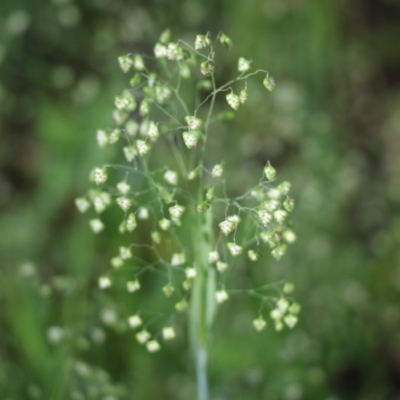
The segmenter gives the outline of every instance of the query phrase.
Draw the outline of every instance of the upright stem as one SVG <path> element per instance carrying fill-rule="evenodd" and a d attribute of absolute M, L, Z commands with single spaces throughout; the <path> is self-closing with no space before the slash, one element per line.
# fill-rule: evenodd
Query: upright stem
<path fill-rule="evenodd" d="M 207 371 L 208 352 L 212 326 L 216 309 L 215 296 L 216 280 L 215 271 L 208 262 L 208 253 L 213 249 L 212 206 L 203 214 L 197 212 L 195 206 L 192 210 L 193 229 L 192 235 L 195 265 L 197 274 L 193 284 L 190 313 L 190 334 L 192 350 L 195 361 L 198 400 L 209 400 L 209 393 Z M 200 151 L 200 163 L 198 197 L 199 204 L 203 202 L 203 160 L 205 152 L 210 122 L 215 102 L 216 93 L 214 76 L 212 74 L 212 81 L 214 89 L 214 95 L 212 96 L 210 106 L 205 124 L 205 136 Z"/>
<path fill-rule="evenodd" d="M 199 347 L 197 350 L 196 359 L 196 378 L 197 382 L 198 400 L 209 400 L 209 392 L 208 385 L 207 370 L 208 352 L 206 348 Z"/>
<path fill-rule="evenodd" d="M 193 240 L 195 264 L 197 273 L 196 278 L 193 283 L 190 313 L 190 336 L 193 355 L 195 360 L 198 400 L 209 400 L 209 396 L 207 374 L 207 366 L 208 352 L 211 333 L 211 329 L 215 312 L 215 301 L 214 297 L 215 289 L 215 272 L 208 263 L 208 254 L 211 249 L 212 237 L 212 213 L 210 209 L 204 214 L 199 214 L 194 210 L 193 220 Z"/>

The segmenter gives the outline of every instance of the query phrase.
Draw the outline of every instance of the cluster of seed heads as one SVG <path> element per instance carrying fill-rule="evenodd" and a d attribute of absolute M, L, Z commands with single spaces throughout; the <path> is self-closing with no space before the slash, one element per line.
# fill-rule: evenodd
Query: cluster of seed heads
<path fill-rule="evenodd" d="M 186 310 L 190 301 L 190 290 L 197 277 L 197 269 L 190 250 L 183 248 L 173 249 L 171 255 L 161 254 L 161 246 L 171 234 L 176 244 L 186 214 L 193 208 L 199 213 L 212 212 L 212 204 L 226 206 L 226 216 L 215 224 L 216 231 L 220 230 L 221 235 L 207 256 L 208 263 L 222 276 L 214 294 L 216 303 L 223 303 L 230 298 L 223 276 L 231 267 L 234 259 L 246 255 L 253 263 L 260 259 L 263 247 L 269 248 L 273 257 L 278 260 L 284 255 L 288 244 L 297 240 L 288 218 L 294 207 L 294 201 L 289 195 L 290 183 L 285 181 L 276 186 L 276 169 L 268 161 L 258 184 L 242 196 L 233 199 L 216 195 L 217 188 L 224 179 L 224 163 L 220 162 L 207 169 L 203 158 L 211 117 L 203 117 L 202 110 L 217 94 L 229 91 L 225 96 L 227 105 L 235 111 L 248 100 L 247 79 L 259 73 L 265 74 L 263 85 L 270 91 L 274 90 L 275 80 L 264 70 L 252 71 L 252 61 L 240 57 L 237 64 L 238 78 L 216 88 L 214 73 L 218 66 L 210 34 L 197 36 L 193 47 L 181 41 L 172 43 L 169 31 L 165 31 L 154 48 L 154 58 L 145 59 L 139 54 L 119 56 L 118 61 L 123 73 L 131 73 L 130 87 L 115 98 L 113 116 L 115 127 L 109 130 L 99 129 L 96 135 L 98 146 L 102 149 L 117 145 L 126 163 L 101 165 L 93 169 L 89 177 L 95 186 L 84 196 L 76 199 L 76 206 L 83 214 L 93 207 L 94 215 L 88 223 L 95 234 L 102 232 L 106 226 L 101 214 L 114 204 L 121 210 L 121 220 L 117 230 L 123 236 L 118 252 L 111 258 L 109 271 L 100 277 L 98 283 L 101 289 L 111 289 L 118 279 L 118 270 L 125 269 L 132 272 L 131 277 L 126 283 L 126 291 L 133 293 L 141 289 L 141 274 L 154 270 L 166 278 L 162 289 L 165 296 L 173 300 L 173 308 L 178 314 Z M 149 321 L 146 325 L 142 313 L 138 312 L 126 317 L 130 328 L 139 330 L 136 336 L 139 343 L 144 344 L 150 353 L 160 350 L 160 338 L 166 341 L 176 338 L 176 330 L 171 318 L 156 334 L 150 332 Z M 294 288 L 284 285 L 279 298 L 272 298 L 273 308 L 270 315 L 278 331 L 285 325 L 291 328 L 296 324 L 299 307 L 297 303 L 290 303 L 286 295 Z M 175 157 L 175 167 L 166 166 L 153 170 L 149 169 L 153 149 L 160 141 L 169 144 Z M 191 112 L 181 97 L 181 82 L 193 80 L 198 79 L 197 87 L 205 99 Z M 249 218 L 254 226 L 252 239 L 242 243 L 236 240 L 243 218 Z M 132 243 L 133 231 L 152 225 L 148 244 Z M 188 192 L 189 182 L 197 180 L 206 194 L 201 203 L 197 205 L 197 196 Z M 152 249 L 155 260 L 149 263 L 138 260 L 136 252 L 142 245 Z M 221 32 L 216 40 L 228 49 L 232 47 L 232 40 Z M 261 313 L 253 322 L 256 330 L 261 331 L 267 324 Z M 262 295 L 263 304 L 271 298 Z M 234 85 L 242 85 L 235 93 Z M 152 70 L 156 63 L 160 65 Z M 190 225 L 190 216 L 186 221 Z"/>

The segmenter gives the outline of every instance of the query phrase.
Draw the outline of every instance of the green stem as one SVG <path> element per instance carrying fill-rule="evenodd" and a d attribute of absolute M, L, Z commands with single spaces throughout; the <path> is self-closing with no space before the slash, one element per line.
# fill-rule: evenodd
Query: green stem
<path fill-rule="evenodd" d="M 213 88 L 213 93 L 210 106 L 205 124 L 205 131 L 200 153 L 200 157 L 199 186 L 199 205 L 203 200 L 203 163 L 206 147 L 209 130 L 209 127 L 213 110 L 214 109 L 215 101 L 217 93 L 214 74 L 212 72 L 211 76 Z"/>
<path fill-rule="evenodd" d="M 196 374 L 197 382 L 198 396 L 198 400 L 209 400 L 209 393 L 207 373 L 207 364 L 208 352 L 206 348 L 198 348 L 196 356 Z"/>
<path fill-rule="evenodd" d="M 195 361 L 197 386 L 198 400 L 208 400 L 207 360 L 211 334 L 211 330 L 215 312 L 215 272 L 208 262 L 208 254 L 212 247 L 212 210 L 210 209 L 204 214 L 199 214 L 193 208 L 193 232 L 192 234 L 195 264 L 197 275 L 193 285 L 190 313 L 190 334 L 192 350 Z"/>
<path fill-rule="evenodd" d="M 193 355 L 195 360 L 198 400 L 209 400 L 209 394 L 207 372 L 207 366 L 208 352 L 210 343 L 211 331 L 216 308 L 215 298 L 216 278 L 215 271 L 208 262 L 208 253 L 213 249 L 213 237 L 212 220 L 213 216 L 211 207 L 204 213 L 198 213 L 196 207 L 192 207 L 192 214 L 193 228 L 192 235 L 195 266 L 197 274 L 193 284 L 190 313 L 190 336 Z M 198 205 L 203 201 L 203 162 L 211 118 L 215 102 L 216 93 L 214 74 L 211 75 L 214 89 L 214 95 L 212 96 L 210 106 L 205 124 L 205 133 L 200 151 L 200 162 L 198 196 Z"/>

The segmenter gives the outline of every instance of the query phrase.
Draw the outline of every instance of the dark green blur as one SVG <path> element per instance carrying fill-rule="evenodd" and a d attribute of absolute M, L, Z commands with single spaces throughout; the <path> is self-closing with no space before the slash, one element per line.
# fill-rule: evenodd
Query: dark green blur
<path fill-rule="evenodd" d="M 42 399 L 47 400 L 195 400 L 194 375 L 185 335 L 155 355 L 149 355 L 120 321 L 139 308 L 159 309 L 165 300 L 157 282 L 147 279 L 147 289 L 133 296 L 115 290 L 105 293 L 97 289 L 97 277 L 107 269 L 120 239 L 109 230 L 96 237 L 88 227 L 88 218 L 78 213 L 73 200 L 87 190 L 89 170 L 108 155 L 97 148 L 95 130 L 110 126 L 114 96 L 127 84 L 116 57 L 127 52 L 150 53 L 160 33 L 169 26 L 175 37 L 192 41 L 197 33 L 224 31 L 235 43 L 221 67 L 220 82 L 234 76 L 238 56 L 254 59 L 254 68 L 267 68 L 278 83 L 272 95 L 262 88 L 262 78 L 250 83 L 248 103 L 239 110 L 236 120 L 210 139 L 209 162 L 225 161 L 229 193 L 240 194 L 257 181 L 268 159 L 277 170 L 279 179 L 291 180 L 296 206 L 294 217 L 298 240 L 279 263 L 266 254 L 259 266 L 248 265 L 231 284 L 236 286 L 287 279 L 295 283 L 294 297 L 302 306 L 299 323 L 293 330 L 276 333 L 271 325 L 261 333 L 254 332 L 251 322 L 257 312 L 257 304 L 243 296 L 234 297 L 219 309 L 210 362 L 210 383 L 213 400 L 400 400 L 400 3 L 395 0 L 227 0 L 223 1 L 191 0 L 0 0 L 0 400 Z"/>

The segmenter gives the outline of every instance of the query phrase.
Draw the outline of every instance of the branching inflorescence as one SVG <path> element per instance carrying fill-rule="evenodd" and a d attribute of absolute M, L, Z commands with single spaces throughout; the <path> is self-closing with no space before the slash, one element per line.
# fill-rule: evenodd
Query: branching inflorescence
<path fill-rule="evenodd" d="M 231 117 L 248 99 L 247 80 L 263 73 L 263 86 L 272 92 L 276 83 L 266 70 L 251 71 L 251 61 L 241 57 L 238 61 L 238 77 L 217 87 L 215 76 L 216 62 L 215 52 L 218 47 L 231 48 L 232 41 L 221 32 L 213 44 L 209 34 L 197 36 L 193 47 L 183 41 L 171 42 L 169 31 L 165 31 L 154 48 L 154 58 L 145 59 L 139 54 L 120 56 L 118 61 L 123 72 L 131 74 L 130 87 L 115 98 L 114 129 L 97 131 L 97 140 L 99 147 L 119 146 L 126 162 L 122 164 L 108 164 L 96 167 L 90 175 L 95 187 L 83 197 L 76 199 L 77 208 L 83 213 L 93 206 L 95 215 L 89 222 L 93 232 L 100 233 L 105 227 L 101 213 L 114 204 L 122 210 L 119 234 L 125 235 L 127 244 L 120 246 L 119 251 L 110 261 L 110 272 L 99 277 L 99 288 L 108 289 L 118 278 L 118 271 L 125 269 L 131 272 L 131 279 L 125 282 L 127 292 L 140 291 L 142 274 L 150 271 L 157 272 L 164 281 L 162 289 L 174 313 L 188 312 L 191 343 L 195 357 L 200 400 L 208 398 L 205 371 L 211 329 L 218 304 L 225 302 L 234 292 L 244 291 L 260 300 L 260 310 L 253 322 L 255 330 L 262 331 L 268 323 L 263 312 L 265 304 L 270 307 L 270 315 L 277 330 L 281 330 L 285 325 L 291 328 L 296 324 L 300 306 L 287 297 L 293 289 L 293 283 L 281 283 L 254 289 L 228 289 L 225 285 L 228 272 L 233 270 L 238 259 L 247 256 L 249 261 L 256 262 L 267 248 L 277 261 L 284 255 L 288 244 L 297 240 L 287 220 L 294 207 L 294 200 L 289 197 L 290 183 L 286 181 L 276 184 L 276 170 L 268 161 L 260 180 L 254 187 L 239 197 L 229 198 L 226 190 L 223 161 L 209 167 L 205 159 L 208 137 L 213 134 L 214 123 Z M 156 352 L 161 346 L 159 336 L 164 340 L 175 339 L 176 333 L 172 318 L 154 333 L 142 314 L 138 312 L 129 316 L 127 322 L 132 329 L 139 329 L 136 337 L 139 343 L 145 344 L 149 352 Z M 141 224 L 152 227 L 147 243 L 132 243 L 134 233 Z M 217 96 L 226 98 L 227 110 L 216 118 L 214 114 Z M 173 156 L 168 166 L 160 164 L 162 157 L 156 147 Z M 147 248 L 153 259 L 144 261 L 137 255 L 141 248 Z M 274 297 L 264 293 L 272 287 L 277 288 L 279 295 Z"/>

